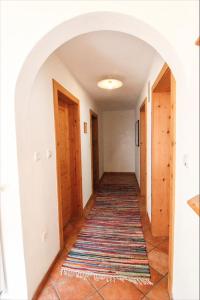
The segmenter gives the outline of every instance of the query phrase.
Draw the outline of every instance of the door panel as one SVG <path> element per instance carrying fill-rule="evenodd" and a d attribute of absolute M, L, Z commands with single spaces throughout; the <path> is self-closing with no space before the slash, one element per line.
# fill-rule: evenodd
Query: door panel
<path fill-rule="evenodd" d="M 146 197 L 146 102 L 145 102 L 140 112 L 140 187 L 141 195 Z"/>
<path fill-rule="evenodd" d="M 169 209 L 170 187 L 170 93 L 153 93 L 153 100 L 152 107 L 153 111 L 152 118 L 152 182 L 153 186 L 152 193 L 152 231 L 153 235 L 158 236 L 169 236 Z"/>
<path fill-rule="evenodd" d="M 96 114 L 94 115 L 93 116 L 93 112 L 91 112 L 91 146 L 92 158 L 91 156 L 92 162 L 91 161 L 92 167 L 92 181 L 93 189 L 94 191 L 97 187 L 99 183 L 99 154 L 98 135 L 98 118 Z"/>
<path fill-rule="evenodd" d="M 71 215 L 71 188 L 70 159 L 70 144 L 69 135 L 70 137 L 69 128 L 69 111 L 68 104 L 63 101 L 64 100 L 59 100 L 59 139 L 60 173 L 60 183 L 61 187 L 62 203 L 62 212 L 63 224 L 63 228 L 66 226 L 70 219 Z"/>
<path fill-rule="evenodd" d="M 99 166 L 98 149 L 98 120 L 96 118 L 92 118 L 92 138 L 93 156 L 93 172 L 94 184 L 94 188 L 96 188 L 98 184 L 99 178 Z"/>

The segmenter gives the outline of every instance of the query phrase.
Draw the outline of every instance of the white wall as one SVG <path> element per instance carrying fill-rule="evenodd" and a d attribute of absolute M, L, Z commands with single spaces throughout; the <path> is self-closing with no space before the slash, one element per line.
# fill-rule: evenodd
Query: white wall
<path fill-rule="evenodd" d="M 104 164 L 104 172 L 135 172 L 135 133 L 134 129 L 135 121 L 135 110 L 126 110 L 122 111 L 103 111 L 103 142 Z"/>
<path fill-rule="evenodd" d="M 51 53 L 65 41 L 79 34 L 97 30 L 117 30 L 131 34 L 144 40 L 156 49 L 170 66 L 174 72 L 177 82 L 177 108 L 176 129 L 177 133 L 176 186 L 175 243 L 173 296 L 175 300 L 198 299 L 198 276 L 197 233 L 196 236 L 198 218 L 187 205 L 187 200 L 199 192 L 199 130 L 198 51 L 194 43 L 199 34 L 199 1 L 169 1 L 40 1 L 0 1 L 3 8 L 1 12 L 1 81 L 1 108 L 0 112 L 1 136 L 1 184 L 5 186 L 1 199 L 1 214 L 3 246 L 5 254 L 8 290 L 3 299 L 25 299 L 27 294 L 26 276 L 24 265 L 24 240 L 21 223 L 21 212 L 22 202 L 19 180 L 19 161 L 17 157 L 17 139 L 20 153 L 20 140 L 23 130 L 18 123 L 19 119 L 24 117 L 23 107 L 30 95 L 30 87 L 41 65 Z M 185 168 L 182 160 L 186 154 L 189 159 L 189 167 Z M 22 72 L 19 78 L 20 69 Z"/>
<path fill-rule="evenodd" d="M 92 193 L 91 178 L 91 156 L 90 133 L 84 135 L 83 128 L 83 122 L 88 122 L 88 132 L 90 129 L 90 117 L 89 110 L 91 109 L 99 114 L 99 118 L 101 122 L 101 115 L 96 105 L 74 79 L 57 56 L 54 53 L 45 63 L 40 70 L 34 83 L 30 97 L 26 109 L 26 120 L 23 119 L 24 125 L 24 138 L 21 142 L 21 152 L 19 156 L 22 165 L 21 174 L 22 213 L 24 240 L 24 244 L 28 290 L 29 299 L 30 298 L 51 263 L 59 250 L 59 237 L 57 197 L 56 172 L 56 159 L 54 119 L 52 78 L 54 78 L 80 100 L 81 145 L 83 202 L 85 205 Z M 34 162 L 34 152 L 38 152 L 41 158 L 38 162 Z M 46 152 L 48 149 L 53 152 L 52 158 L 47 159 Z M 46 231 L 47 238 L 45 241 L 41 238 Z M 100 174 L 102 174 L 102 165 L 100 159 Z"/>
<path fill-rule="evenodd" d="M 136 108 L 136 120 L 140 120 L 140 108 L 146 97 L 147 99 L 147 209 L 150 220 L 151 220 L 151 88 L 162 67 L 164 64 L 164 60 L 157 54 L 154 58 L 150 71 L 147 77 L 146 83 L 137 101 Z M 136 147 L 135 166 L 136 172 L 136 176 L 139 183 L 140 183 L 140 147 Z"/>

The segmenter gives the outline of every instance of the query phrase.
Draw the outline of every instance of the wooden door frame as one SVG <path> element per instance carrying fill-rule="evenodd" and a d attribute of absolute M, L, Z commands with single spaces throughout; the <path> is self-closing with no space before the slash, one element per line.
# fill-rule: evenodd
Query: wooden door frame
<path fill-rule="evenodd" d="M 145 172 L 146 170 L 145 175 L 145 209 L 147 212 L 147 97 L 146 97 L 140 107 L 140 127 L 141 125 L 141 114 L 143 107 L 145 110 L 145 135 L 146 151 L 146 157 Z M 140 171 L 141 169 L 141 145 L 140 147 Z M 140 129 L 140 143 L 141 141 L 141 127 Z M 141 171 L 140 173 L 140 184 L 141 182 Z"/>
<path fill-rule="evenodd" d="M 66 89 L 59 83 L 54 79 L 52 80 L 53 84 L 53 89 L 54 111 L 54 121 L 55 131 L 56 153 L 56 157 L 57 179 L 57 184 L 58 206 L 59 226 L 60 248 L 61 250 L 64 246 L 63 221 L 62 218 L 62 200 L 61 191 L 60 170 L 60 166 L 59 162 L 60 160 L 60 156 L 59 151 L 57 151 L 58 142 L 59 130 L 58 126 L 57 126 L 59 118 L 59 99 L 58 94 L 59 92 L 65 96 L 71 103 L 77 105 L 78 113 L 77 126 L 79 130 L 78 144 L 79 148 L 78 153 L 79 158 L 78 162 L 79 168 L 78 166 L 79 173 L 80 171 L 79 175 L 81 179 L 77 188 L 79 190 L 81 197 L 81 201 L 83 204 L 82 199 L 82 174 L 81 170 L 82 170 L 81 164 L 82 166 L 81 159 L 81 145 L 80 124 L 80 105 L 79 100 Z"/>
<path fill-rule="evenodd" d="M 90 137 L 91 153 L 91 177 L 92 189 L 92 193 L 94 193 L 94 189 L 93 180 L 94 180 L 93 175 L 94 168 L 93 163 L 93 152 L 92 135 L 92 118 L 95 118 L 97 121 L 97 142 L 98 158 L 98 167 L 97 165 L 98 173 L 98 178 L 99 176 L 99 139 L 98 122 L 98 114 L 94 112 L 94 111 L 90 109 Z"/>
<path fill-rule="evenodd" d="M 165 63 L 158 75 L 151 89 L 151 99 L 153 99 L 153 94 L 156 87 L 167 70 L 169 69 L 171 73 L 171 82 L 170 87 L 171 85 L 170 98 L 171 104 L 170 108 L 171 118 L 170 127 L 171 137 L 170 146 L 171 144 L 170 151 L 171 156 L 170 167 L 170 189 L 169 210 L 169 259 L 168 264 L 169 268 L 168 273 L 168 291 L 171 298 L 172 296 L 173 275 L 174 263 L 173 264 L 174 256 L 174 230 L 175 208 L 175 184 L 176 184 L 175 180 L 176 158 L 176 101 L 176 82 L 171 70 L 170 70 L 169 66 Z M 151 177 L 151 184 L 153 188 L 152 178 Z M 151 116 L 153 115 L 153 111 L 151 109 Z M 153 100 L 151 104 L 153 105 Z M 151 118 L 152 122 L 154 120 Z M 151 133 L 152 135 L 152 128 Z M 152 160 L 152 153 L 151 158 Z"/>

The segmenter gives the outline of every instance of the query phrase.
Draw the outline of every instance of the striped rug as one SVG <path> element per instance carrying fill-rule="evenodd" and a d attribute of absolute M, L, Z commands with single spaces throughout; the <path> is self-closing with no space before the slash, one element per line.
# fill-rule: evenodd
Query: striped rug
<path fill-rule="evenodd" d="M 134 185 L 114 185 L 102 184 L 98 189 L 95 204 L 90 212 L 82 229 L 79 234 L 76 242 L 69 253 L 62 267 L 62 273 L 70 276 L 85 277 L 92 276 L 96 279 L 106 279 L 110 281 L 117 279 L 122 280 L 126 280 L 134 283 L 151 284 L 150 279 L 150 271 L 147 256 L 146 247 L 141 225 L 139 205 L 137 197 L 137 187 Z"/>

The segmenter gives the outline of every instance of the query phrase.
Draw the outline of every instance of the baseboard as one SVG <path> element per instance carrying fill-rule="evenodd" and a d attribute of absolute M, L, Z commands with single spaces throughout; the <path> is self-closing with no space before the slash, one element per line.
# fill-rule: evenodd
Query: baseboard
<path fill-rule="evenodd" d="M 126 175 L 133 175 L 136 173 L 134 172 L 105 172 L 104 171 L 103 176 L 106 175 L 119 175 L 117 174 L 121 175 L 120 174 L 124 175 L 128 174 Z"/>
<path fill-rule="evenodd" d="M 46 283 L 49 278 L 49 276 L 52 270 L 55 265 L 57 260 L 61 253 L 63 249 L 61 249 L 56 256 L 50 266 L 40 283 L 35 292 L 32 298 L 32 300 L 37 300 Z"/>
<path fill-rule="evenodd" d="M 149 223 L 150 225 L 151 223 L 147 209 L 146 211 L 147 219 Z"/>
<path fill-rule="evenodd" d="M 83 210 L 83 216 L 86 217 L 93 206 L 94 204 L 95 194 L 94 193 L 92 194 L 91 195 L 85 206 Z"/>
<path fill-rule="evenodd" d="M 134 172 L 136 181 L 138 188 L 140 194 L 141 192 L 140 185 L 139 185 L 137 177 L 135 173 Z"/>
<path fill-rule="evenodd" d="M 99 180 L 99 183 L 100 185 L 105 175 L 105 173 L 104 171 Z"/>

